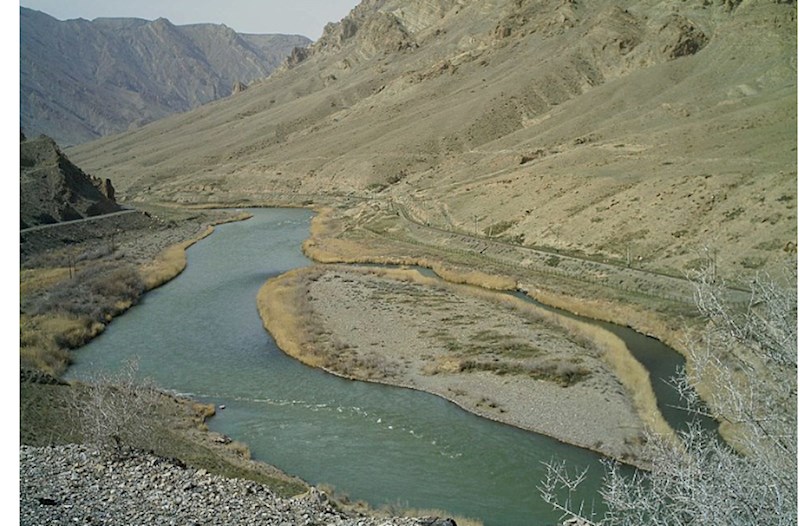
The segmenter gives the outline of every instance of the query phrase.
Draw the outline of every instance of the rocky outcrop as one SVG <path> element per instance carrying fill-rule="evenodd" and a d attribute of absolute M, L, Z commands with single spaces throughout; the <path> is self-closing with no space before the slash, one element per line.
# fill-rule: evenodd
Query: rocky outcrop
<path fill-rule="evenodd" d="M 309 49 L 304 47 L 296 47 L 292 49 L 290 54 L 286 60 L 286 65 L 290 68 L 295 66 L 307 59 L 310 54 Z"/>
<path fill-rule="evenodd" d="M 709 38 L 692 21 L 683 16 L 673 14 L 667 18 L 659 30 L 659 35 L 662 45 L 661 51 L 672 59 L 695 54 L 707 44 Z"/>
<path fill-rule="evenodd" d="M 88 21 L 83 19 L 60 21 L 46 14 L 22 7 L 20 11 L 20 108 L 22 128 L 31 136 L 46 134 L 64 146 L 78 144 L 109 134 L 128 130 L 176 112 L 189 110 L 212 100 L 230 95 L 236 80 L 246 84 L 269 75 L 295 47 L 307 45 L 311 40 L 297 35 L 254 35 L 240 34 L 223 25 L 213 24 L 175 25 L 163 18 L 154 21 L 126 18 L 104 18 Z"/>
<path fill-rule="evenodd" d="M 115 191 L 110 179 L 100 179 L 86 174 L 66 157 L 51 138 L 41 135 L 38 139 L 24 140 L 20 143 L 20 228 L 71 220 L 109 213 L 122 210 L 115 200 Z"/>
<path fill-rule="evenodd" d="M 186 466 L 182 463 L 134 451 L 123 458 L 108 458 L 93 448 L 80 445 L 69 445 L 42 448 L 20 447 L 20 526 L 50 524 L 103 524 L 107 526 L 138 524 L 189 524 L 218 525 L 249 524 L 272 525 L 405 526 L 420 526 L 424 524 L 447 524 L 451 526 L 456 522 L 430 522 L 439 519 L 379 518 L 343 512 L 330 502 L 325 494 L 313 488 L 309 493 L 293 498 L 281 498 L 263 485 L 247 480 L 225 478 Z"/>
<path fill-rule="evenodd" d="M 242 92 L 248 89 L 248 86 L 242 82 L 238 81 L 236 82 L 235 82 L 232 88 L 232 94 L 234 95 Z"/>
<path fill-rule="evenodd" d="M 366 60 L 371 57 L 416 49 L 419 45 L 414 36 L 434 25 L 458 3 L 452 0 L 418 1 L 408 2 L 398 8 L 395 4 L 376 0 L 367 0 L 362 2 L 351 11 L 349 15 L 338 22 L 327 24 L 320 39 L 308 47 L 307 56 L 341 51 L 346 48 L 350 60 Z"/>

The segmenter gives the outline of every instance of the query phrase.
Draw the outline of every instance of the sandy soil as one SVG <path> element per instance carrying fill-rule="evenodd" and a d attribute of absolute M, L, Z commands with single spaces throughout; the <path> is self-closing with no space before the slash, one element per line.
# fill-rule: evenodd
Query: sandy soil
<path fill-rule="evenodd" d="M 309 333 L 296 336 L 304 341 L 301 359 L 348 377 L 409 387 L 437 394 L 478 415 L 543 434 L 632 463 L 638 463 L 640 440 L 644 427 L 628 393 L 605 359 L 605 348 L 591 341 L 593 334 L 528 304 L 523 309 L 514 298 L 473 287 L 454 285 L 415 272 L 362 267 L 322 266 L 307 270 L 297 285 L 302 322 L 296 325 Z M 289 354 L 298 354 L 296 347 L 287 346 Z"/>

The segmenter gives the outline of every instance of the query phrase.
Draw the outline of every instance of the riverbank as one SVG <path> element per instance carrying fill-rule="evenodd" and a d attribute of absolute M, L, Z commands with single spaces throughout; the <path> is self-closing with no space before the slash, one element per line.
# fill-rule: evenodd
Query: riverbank
<path fill-rule="evenodd" d="M 213 472 L 221 465 L 225 465 L 224 475 L 239 478 L 257 478 L 270 466 L 249 460 L 248 447 L 216 433 L 208 433 L 203 423 L 176 424 L 160 414 L 148 413 L 148 417 L 155 421 L 168 433 L 176 433 L 165 440 L 157 440 L 153 435 L 142 437 L 143 443 L 135 445 L 138 449 L 155 450 L 160 457 L 178 459 L 183 463 Z M 38 438 L 45 441 L 40 446 L 47 447 L 59 439 L 53 431 L 60 423 L 69 424 L 69 420 L 60 411 L 64 405 L 40 395 L 42 389 L 50 391 L 50 387 L 61 391 L 72 390 L 76 387 L 41 385 L 36 382 L 26 382 L 23 394 L 22 406 L 25 410 L 22 418 L 27 423 L 36 420 L 45 410 L 54 409 L 46 420 L 26 429 L 23 440 L 28 444 Z M 178 274 L 185 265 L 184 249 L 210 231 L 207 227 L 193 229 L 201 234 L 187 241 L 181 241 L 168 247 L 166 253 L 173 257 L 161 257 L 161 264 L 143 263 L 157 270 L 171 269 L 170 278 Z M 292 495 L 298 493 L 308 487 L 296 478 L 281 494 Z M 163 242 L 166 232 L 159 231 L 154 233 L 148 232 L 148 241 L 138 241 L 154 245 Z M 285 487 L 285 480 L 266 482 L 270 488 Z M 196 459 L 196 453 L 199 449 L 205 451 L 202 459 Z M 164 444 L 175 445 L 171 450 L 159 449 Z M 177 403 L 179 399 L 165 396 L 168 406 L 172 399 Z M 393 520 L 386 519 L 385 524 L 394 524 Z M 81 436 L 68 439 L 82 441 Z M 130 252 L 124 248 L 126 259 Z M 362 511 L 367 512 L 369 508 L 361 507 Z M 372 524 L 368 519 L 363 524 Z M 147 281 L 147 276 L 143 275 L 143 281 Z M 350 517 L 355 513 L 348 511 Z M 75 430 L 65 430 L 69 433 Z M 234 469 L 229 468 L 234 463 Z M 69 275 L 68 280 L 74 279 Z"/>
<path fill-rule="evenodd" d="M 228 437 L 208 430 L 207 420 L 215 415 L 215 406 L 160 391 L 154 397 L 142 387 L 142 393 L 148 400 L 146 413 L 133 412 L 127 416 L 127 423 L 121 434 L 122 445 L 126 448 L 150 452 L 222 476 L 243 478 L 267 485 L 278 494 L 288 497 L 307 491 L 308 485 L 300 479 L 288 475 L 274 467 L 251 459 L 247 446 Z M 87 433 L 97 438 L 93 430 L 86 428 L 85 416 L 89 413 L 117 408 L 110 399 L 104 406 L 103 400 L 92 396 L 88 386 L 81 382 L 66 382 L 43 373 L 23 371 L 20 378 L 20 439 L 22 446 L 43 447 L 87 443 Z M 134 401 L 126 406 L 138 407 Z"/>
<path fill-rule="evenodd" d="M 128 214 L 125 225 L 116 221 L 105 225 L 101 220 L 79 226 L 83 231 L 72 225 L 51 228 L 26 239 L 20 276 L 21 307 L 20 322 L 20 439 L 22 444 L 41 446 L 85 441 L 68 413 L 70 402 L 79 386 L 71 386 L 57 379 L 69 365 L 71 352 L 102 332 L 105 326 L 137 302 L 140 295 L 176 277 L 186 266 L 185 249 L 213 232 L 215 225 L 249 218 L 247 213 L 212 210 L 194 211 L 171 207 L 149 206 L 140 213 Z M 204 420 L 214 414 L 214 408 L 164 393 L 159 411 L 148 415 L 159 434 L 141 438 L 143 442 L 129 445 L 171 457 L 222 475 L 255 479 L 288 496 L 305 491 L 307 484 L 271 466 L 250 460 L 247 446 L 208 431 Z"/>
<path fill-rule="evenodd" d="M 93 447 L 81 445 L 43 447 L 23 446 L 20 451 L 20 525 L 30 526 L 48 524 L 98 523 L 108 526 L 138 524 L 193 524 L 216 525 L 247 524 L 281 525 L 319 524 L 343 526 L 416 526 L 448 523 L 435 517 L 420 518 L 376 517 L 342 511 L 322 493 L 315 489 L 295 497 L 284 497 L 258 482 L 214 475 L 203 469 L 192 468 L 172 459 L 167 459 L 138 451 L 130 451 L 125 457 L 109 458 Z"/>
<path fill-rule="evenodd" d="M 496 288 L 505 289 L 509 288 L 513 288 L 514 282 L 511 280 L 506 279 L 495 282 L 500 284 Z M 484 276 L 488 276 L 488 274 L 475 273 L 470 277 L 465 280 L 471 282 L 480 279 Z M 495 410 L 501 414 L 503 408 L 492 408 L 491 406 L 494 402 L 496 406 L 497 404 L 492 400 L 486 400 L 485 405 L 490 409 Z M 554 409 L 556 409 L 560 406 L 556 403 L 553 403 L 549 406 Z M 483 416 L 491 417 L 491 411 L 487 411 L 487 413 Z M 475 371 L 480 374 L 485 373 L 490 374 L 486 371 Z M 478 364 L 477 363 L 478 367 L 482 367 L 485 365 Z M 479 268 L 481 267 L 475 266 L 474 268 Z M 492 336 L 489 334 L 485 335 L 486 336 Z M 405 252 L 399 252 L 402 253 L 407 253 Z M 486 389 L 491 389 L 490 387 Z M 569 380 L 566 381 L 569 383 Z M 477 401 L 480 402 L 480 400 Z"/>
<path fill-rule="evenodd" d="M 309 237 L 303 245 L 304 254 L 319 263 L 411 265 L 428 268 L 447 281 L 468 284 L 494 290 L 519 290 L 540 303 L 590 319 L 617 324 L 658 340 L 685 357 L 687 371 L 694 371 L 689 346 L 704 329 L 705 320 L 700 316 L 691 294 L 694 284 L 684 278 L 677 301 L 670 291 L 676 279 L 659 273 L 643 273 L 634 269 L 630 272 L 617 266 L 612 274 L 621 279 L 610 279 L 610 274 L 587 259 L 587 266 L 580 266 L 580 258 L 566 257 L 579 265 L 570 272 L 562 272 L 562 259 L 554 254 L 540 266 L 503 244 L 463 234 L 457 236 L 408 220 L 400 208 L 374 200 L 347 209 L 328 207 L 320 208 L 312 221 Z M 655 408 L 648 372 L 642 369 L 625 368 L 626 384 L 632 387 L 641 408 L 643 403 Z M 705 401 L 713 394 L 715 378 L 700 377 L 695 387 Z M 734 434 L 729 425 L 722 424 L 719 431 L 726 439 Z M 728 290 L 729 299 L 741 297 L 741 291 Z"/>
<path fill-rule="evenodd" d="M 101 333 L 109 322 L 137 303 L 142 294 L 174 278 L 186 267 L 185 249 L 211 233 L 215 225 L 248 218 L 247 213 L 224 211 L 195 211 L 153 206 L 147 209 L 112 218 L 107 222 L 100 218 L 92 222 L 66 223 L 22 234 L 20 280 L 20 363 L 22 368 L 41 370 L 56 376 L 61 375 L 70 363 L 69 351 L 83 345 Z"/>
<path fill-rule="evenodd" d="M 345 377 L 417 389 L 436 394 L 475 414 L 554 438 L 631 464 L 647 465 L 642 453 L 645 424 L 670 435 L 671 431 L 656 409 L 651 388 L 631 383 L 647 374 L 631 356 L 621 341 L 601 329 L 544 311 L 522 300 L 475 287 L 454 284 L 410 270 L 334 265 L 299 269 L 269 281 L 258 294 L 259 313 L 282 350 L 305 363 Z"/>

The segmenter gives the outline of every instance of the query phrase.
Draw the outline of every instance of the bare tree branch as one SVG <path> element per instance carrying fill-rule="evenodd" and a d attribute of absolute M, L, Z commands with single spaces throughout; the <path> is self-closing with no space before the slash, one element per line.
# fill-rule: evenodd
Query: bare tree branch
<path fill-rule="evenodd" d="M 752 283 L 752 293 L 747 304 L 732 304 L 729 292 L 711 267 L 696 276 L 695 302 L 707 324 L 697 340 L 687 345 L 690 368 L 679 373 L 674 383 L 688 411 L 711 416 L 733 429 L 728 445 L 697 424 L 679 433 L 680 444 L 651 433 L 647 438 L 648 453 L 654 465 L 651 472 L 639 472 L 633 477 L 622 475 L 615 464 L 608 462 L 601 496 L 607 508 L 602 517 L 584 515 L 580 504 L 571 500 L 583 476 L 569 475 L 564 463 L 549 462 L 547 476 L 538 489 L 542 498 L 567 517 L 580 518 L 593 526 L 690 525 L 745 525 L 766 524 L 784 526 L 797 525 L 797 308 L 796 271 L 791 269 L 786 286 L 758 275 Z M 708 399 L 701 400 L 695 387 L 701 383 L 710 387 Z"/>

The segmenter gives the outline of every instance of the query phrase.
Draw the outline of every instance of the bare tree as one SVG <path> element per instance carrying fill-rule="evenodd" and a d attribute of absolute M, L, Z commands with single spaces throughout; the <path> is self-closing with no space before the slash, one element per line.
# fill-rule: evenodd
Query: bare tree
<path fill-rule="evenodd" d="M 161 394 L 150 380 L 138 378 L 138 361 L 130 359 L 120 371 L 114 374 L 100 373 L 87 383 L 76 386 L 73 390 L 74 394 L 71 406 L 75 422 L 78 426 L 85 441 L 93 444 L 113 455 L 119 455 L 126 446 L 134 446 L 152 440 L 153 424 L 153 413 L 157 408 Z"/>
<path fill-rule="evenodd" d="M 571 496 L 586 473 L 569 474 L 564 463 L 549 462 L 547 475 L 538 488 L 542 497 L 574 524 L 599 525 L 789 525 L 797 525 L 797 308 L 796 271 L 794 267 L 783 285 L 760 275 L 752 283 L 752 295 L 745 305 L 731 305 L 727 290 L 713 272 L 701 272 L 696 277 L 696 304 L 706 323 L 699 336 L 687 346 L 689 367 L 675 381 L 689 412 L 711 416 L 719 422 L 727 442 L 720 441 L 715 434 L 694 424 L 679 433 L 680 440 L 676 442 L 651 433 L 646 443 L 653 470 L 637 472 L 633 477 L 623 475 L 613 462 L 608 462 L 601 494 L 606 510 L 599 512 L 586 511 L 581 503 L 572 502 Z M 695 387 L 704 386 L 702 401 Z"/>

